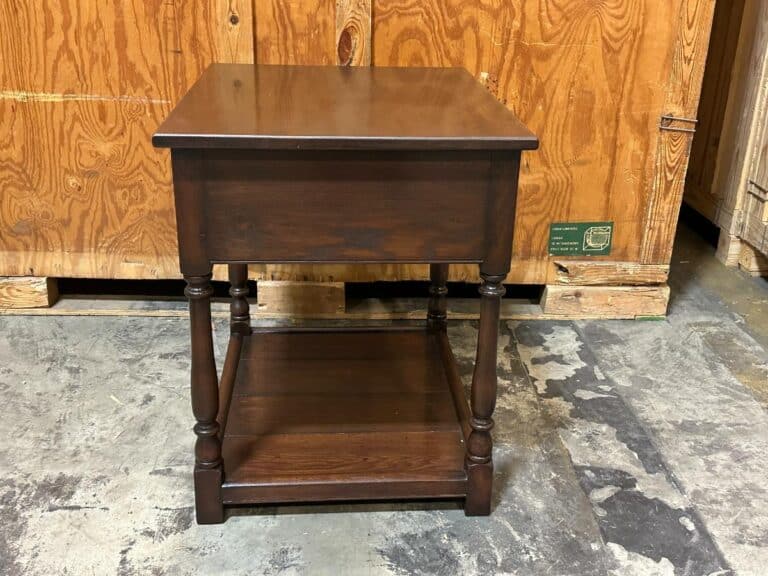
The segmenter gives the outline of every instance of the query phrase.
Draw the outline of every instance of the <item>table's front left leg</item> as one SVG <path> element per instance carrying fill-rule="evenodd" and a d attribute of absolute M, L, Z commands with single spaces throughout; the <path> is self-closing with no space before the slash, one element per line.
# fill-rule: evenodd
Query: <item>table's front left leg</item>
<path fill-rule="evenodd" d="M 504 275 L 489 275 L 481 271 L 482 284 L 479 289 L 481 296 L 480 320 L 478 342 L 471 391 L 471 432 L 467 443 L 466 462 L 468 485 L 465 507 L 465 513 L 470 516 L 490 514 L 493 476 L 492 445 L 491 430 L 494 424 L 492 417 L 496 402 L 497 384 L 497 347 L 501 298 L 505 291 L 503 284 Z"/>
<path fill-rule="evenodd" d="M 216 420 L 218 409 L 218 383 L 212 336 L 210 301 L 213 291 L 210 283 L 211 273 L 201 276 L 184 276 L 187 283 L 185 294 L 189 301 L 191 328 L 191 391 L 193 412 L 197 422 L 194 429 L 196 435 L 194 479 L 197 522 L 201 524 L 221 523 L 224 519 L 221 492 L 223 472 L 220 441 L 218 436 L 219 426 Z"/>

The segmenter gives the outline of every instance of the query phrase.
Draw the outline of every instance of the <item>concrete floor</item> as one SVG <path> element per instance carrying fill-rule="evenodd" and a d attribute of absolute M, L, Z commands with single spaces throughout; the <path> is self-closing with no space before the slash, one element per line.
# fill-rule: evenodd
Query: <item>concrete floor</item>
<path fill-rule="evenodd" d="M 768 569 L 768 414 L 768 289 L 765 284 L 724 269 L 711 259 L 713 251 L 683 228 L 673 263 L 673 302 L 665 321 L 506 322 L 499 345 L 499 398 L 496 413 L 496 506 L 490 518 L 466 518 L 454 503 L 276 507 L 239 512 L 221 526 L 196 526 L 191 502 L 192 433 L 188 393 L 188 330 L 186 320 L 173 318 L 0 317 L 0 396 L 6 415 L 0 425 L 0 565 L 3 574 L 266 574 L 400 575 L 542 574 L 689 575 L 722 574 L 763 575 Z M 452 324 L 449 333 L 465 380 L 469 381 L 477 332 L 472 323 Z M 217 324 L 217 352 L 221 359 L 226 337 L 225 324 Z"/>

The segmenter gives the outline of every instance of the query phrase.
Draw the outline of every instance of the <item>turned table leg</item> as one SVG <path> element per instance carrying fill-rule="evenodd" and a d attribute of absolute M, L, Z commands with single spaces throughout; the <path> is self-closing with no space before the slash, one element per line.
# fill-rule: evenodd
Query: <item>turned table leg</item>
<path fill-rule="evenodd" d="M 481 272 L 482 283 L 479 289 L 481 300 L 479 335 L 471 391 L 471 430 L 467 444 L 467 450 L 465 463 L 468 477 L 468 486 L 464 512 L 469 516 L 490 514 L 493 475 L 492 440 L 490 432 L 494 424 L 492 417 L 496 402 L 497 380 L 497 345 L 499 325 L 500 303 L 505 290 L 502 283 L 504 275 L 491 275 Z"/>
<path fill-rule="evenodd" d="M 428 306 L 427 324 L 428 328 L 436 330 L 445 330 L 447 327 L 447 307 L 446 296 L 448 291 L 446 286 L 449 268 L 449 264 L 430 264 L 430 276 L 431 284 L 429 290 L 430 296 Z"/>
<path fill-rule="evenodd" d="M 201 524 L 221 523 L 224 519 L 221 492 L 222 477 L 223 473 L 220 442 L 218 437 L 219 425 L 216 420 L 218 409 L 218 387 L 211 328 L 210 299 L 213 292 L 210 282 L 211 274 L 200 276 L 184 276 L 187 283 L 185 294 L 189 301 L 191 328 L 191 391 L 193 412 L 197 422 L 194 429 L 196 435 L 194 479 L 197 522 Z"/>
<path fill-rule="evenodd" d="M 230 305 L 230 330 L 232 334 L 239 333 L 237 334 L 247 335 L 251 333 L 249 306 L 247 299 L 248 294 L 247 277 L 248 269 L 247 264 L 229 264 L 228 268 L 229 274 L 230 289 L 229 292 L 232 298 Z"/>

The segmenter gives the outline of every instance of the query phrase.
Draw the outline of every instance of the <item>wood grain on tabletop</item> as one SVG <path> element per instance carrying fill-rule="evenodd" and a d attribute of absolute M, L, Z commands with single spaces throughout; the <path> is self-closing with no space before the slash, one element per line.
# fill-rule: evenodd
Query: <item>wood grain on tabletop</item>
<path fill-rule="evenodd" d="M 181 148 L 237 148 L 279 150 L 363 150 L 448 150 L 532 149 L 537 146 L 536 137 L 493 97 L 463 68 L 393 68 L 215 64 L 208 69 L 158 129 L 153 138 L 155 146 Z"/>

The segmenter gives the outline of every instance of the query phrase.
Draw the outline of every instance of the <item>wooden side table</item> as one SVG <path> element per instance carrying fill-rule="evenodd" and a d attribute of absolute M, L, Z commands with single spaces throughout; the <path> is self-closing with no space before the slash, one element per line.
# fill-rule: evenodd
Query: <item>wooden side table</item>
<path fill-rule="evenodd" d="M 191 389 L 196 435 L 194 480 L 198 523 L 222 523 L 225 505 L 370 499 L 464 498 L 467 515 L 490 514 L 493 465 L 491 431 L 496 392 L 496 352 L 502 282 L 509 270 L 520 152 L 537 146 L 536 138 L 464 70 L 215 65 L 208 69 L 153 136 L 155 146 L 171 148 L 181 268 L 190 305 L 192 357 Z M 431 283 L 428 317 L 424 328 L 251 330 L 246 293 L 247 263 L 300 263 L 430 263 Z M 469 406 L 446 335 L 446 282 L 450 262 L 479 263 L 482 280 L 479 339 Z M 211 275 L 213 263 L 228 263 L 231 286 L 231 336 L 220 380 L 215 366 L 210 319 Z"/>

